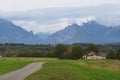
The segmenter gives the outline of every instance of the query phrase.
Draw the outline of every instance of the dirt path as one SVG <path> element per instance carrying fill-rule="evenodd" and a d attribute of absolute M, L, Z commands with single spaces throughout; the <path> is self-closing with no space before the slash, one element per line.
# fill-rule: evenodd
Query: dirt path
<path fill-rule="evenodd" d="M 21 69 L 8 73 L 4 75 L 2 75 L 0 76 L 0 80 L 24 80 L 26 77 L 35 72 L 41 68 L 42 68 L 42 66 L 43 62 L 34 62 L 36 63 L 32 63 L 28 65 Z"/>

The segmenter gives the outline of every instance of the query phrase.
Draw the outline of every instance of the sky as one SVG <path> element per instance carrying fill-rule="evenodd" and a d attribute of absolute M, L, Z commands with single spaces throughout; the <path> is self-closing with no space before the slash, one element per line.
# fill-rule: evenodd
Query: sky
<path fill-rule="evenodd" d="M 43 32 L 46 33 L 53 33 L 59 30 L 63 29 L 67 26 L 73 24 L 71 23 L 76 23 L 80 24 L 83 22 L 89 21 L 90 20 L 95 19 L 106 25 L 113 26 L 120 25 L 120 4 L 120 0 L 0 0 L 0 17 L 3 18 L 10 20 L 17 25 L 18 25 L 27 30 L 28 31 L 32 31 L 35 33 Z"/>
<path fill-rule="evenodd" d="M 37 8 L 48 8 L 63 7 L 79 7 L 92 6 L 96 6 L 104 4 L 116 4 L 120 3 L 120 0 L 0 0 L 0 11 L 6 11 L 4 12 L 13 11 L 22 11 L 29 10 Z"/>

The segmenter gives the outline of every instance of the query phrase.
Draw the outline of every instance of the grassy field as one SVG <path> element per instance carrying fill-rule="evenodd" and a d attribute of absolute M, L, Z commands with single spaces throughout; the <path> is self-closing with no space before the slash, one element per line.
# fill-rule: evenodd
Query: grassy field
<path fill-rule="evenodd" d="M 14 59 L 12 60 L 13 59 L 9 60 L 8 58 L 4 58 L 0 59 L 0 75 L 4 74 L 11 71 L 16 70 L 23 67 L 28 64 L 30 63 L 30 61 L 26 61 Z"/>
<path fill-rule="evenodd" d="M 85 65 L 90 67 L 104 69 L 105 70 L 109 70 L 115 72 L 120 73 L 120 61 L 118 60 L 84 60 L 80 61 L 81 66 L 82 65 Z"/>
<path fill-rule="evenodd" d="M 51 61 L 45 64 L 44 65 L 42 69 L 31 75 L 26 78 L 25 80 L 120 80 L 120 75 L 119 71 L 116 71 L 116 69 L 112 71 L 112 69 L 111 65 L 114 65 L 112 64 L 117 62 L 115 61 L 109 60 L 82 60 L 73 61 L 71 60 L 54 60 L 56 61 Z M 106 66 L 104 67 L 102 67 L 102 63 L 106 64 Z M 117 61 L 118 62 L 120 63 L 120 61 Z M 109 67 L 107 70 L 108 65 Z"/>
<path fill-rule="evenodd" d="M 0 58 L 0 74 L 3 74 L 10 71 L 18 69 L 32 62 L 38 62 L 36 61 L 47 62 L 42 66 L 44 67 L 40 70 L 32 74 L 25 79 L 26 80 L 120 80 L 120 61 L 114 60 L 61 60 L 50 58 Z"/>
<path fill-rule="evenodd" d="M 0 58 L 0 75 L 7 73 L 11 71 L 13 71 L 21 68 L 25 66 L 30 63 L 39 61 L 43 61 L 43 62 L 47 60 L 51 60 L 52 59 L 40 58 Z"/>

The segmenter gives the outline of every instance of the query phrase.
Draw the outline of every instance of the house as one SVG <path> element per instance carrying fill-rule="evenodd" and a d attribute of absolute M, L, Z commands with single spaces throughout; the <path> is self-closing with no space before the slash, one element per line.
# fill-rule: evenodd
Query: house
<path fill-rule="evenodd" d="M 94 52 L 90 52 L 92 53 L 89 53 L 83 56 L 83 59 L 105 59 L 105 57 L 101 55 Z"/>

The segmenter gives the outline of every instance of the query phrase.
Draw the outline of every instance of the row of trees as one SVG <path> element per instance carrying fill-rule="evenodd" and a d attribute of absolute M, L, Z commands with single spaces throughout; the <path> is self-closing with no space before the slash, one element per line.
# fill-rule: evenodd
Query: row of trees
<path fill-rule="evenodd" d="M 4 53 L 3 56 L 8 57 L 56 57 L 62 59 L 77 59 L 82 58 L 83 55 L 92 51 L 97 52 L 98 52 L 98 47 L 96 45 L 92 44 L 88 45 L 88 47 L 86 48 L 84 48 L 80 46 L 75 45 L 73 46 L 66 45 L 60 44 L 59 44 L 55 46 L 44 50 L 40 48 L 38 49 L 32 49 L 28 48 L 24 47 L 26 48 L 21 47 L 23 48 L 17 47 L 19 46 L 12 48 L 14 47 L 8 46 L 7 45 L 4 49 Z M 51 50 L 48 50 L 49 49 Z"/>
<path fill-rule="evenodd" d="M 78 46 L 74 46 L 71 48 L 67 48 L 67 46 L 60 44 L 59 44 L 53 49 L 55 50 L 53 50 L 56 57 L 62 59 L 77 59 L 82 58 L 82 57 L 85 53 L 84 49 L 82 47 Z"/>
<path fill-rule="evenodd" d="M 56 57 L 62 59 L 78 59 L 82 58 L 82 56 L 91 52 L 96 52 L 97 55 L 99 53 L 99 49 L 97 45 L 93 44 L 86 45 L 88 46 L 86 47 L 82 47 L 79 45 L 69 45 L 57 44 L 59 45 L 52 46 L 48 45 L 50 46 L 41 46 L 43 45 L 39 46 L 38 45 L 36 46 L 25 46 L 25 48 L 23 44 L 22 47 L 14 45 L 14 47 L 9 45 L 5 46 L 2 51 L 4 54 L 1 56 L 10 57 Z M 118 50 L 117 51 L 111 48 L 112 49 L 110 49 L 105 53 L 107 54 L 106 57 L 108 59 L 120 59 L 120 49 Z"/>
<path fill-rule="evenodd" d="M 5 57 L 54 57 L 54 55 L 50 50 L 48 53 L 48 51 L 34 50 L 27 49 L 17 50 L 8 49 L 6 50 L 5 51 L 3 55 Z"/>
<path fill-rule="evenodd" d="M 80 46 L 76 46 L 68 47 L 67 46 L 62 44 L 57 44 L 59 45 L 56 45 L 53 51 L 56 57 L 62 59 L 78 59 L 82 58 L 82 56 L 90 52 L 94 52 L 98 53 L 98 47 L 94 44 L 89 44 L 87 48 L 84 48 Z"/>
<path fill-rule="evenodd" d="M 9 45 L 3 45 L 1 49 L 2 49 L 2 54 L 1 55 L 5 57 L 49 57 L 53 56 L 52 52 L 52 48 L 54 48 L 50 45 L 17 45 L 13 44 L 15 45 L 7 44 Z"/>
<path fill-rule="evenodd" d="M 114 49 L 110 48 L 107 53 L 106 58 L 109 59 L 120 59 L 120 49 L 116 51 Z"/>
<path fill-rule="evenodd" d="M 54 55 L 59 58 L 62 59 L 78 59 L 82 58 L 82 56 L 91 52 L 96 52 L 94 53 L 99 54 L 99 48 L 94 44 L 90 44 L 85 48 L 84 48 L 80 46 L 73 46 L 69 48 L 65 45 L 61 44 L 57 44 L 59 45 L 56 45 L 53 51 L 54 51 Z M 116 49 L 110 48 L 109 48 L 106 53 L 106 59 L 119 59 L 120 61 L 120 49 L 114 50 Z"/>

